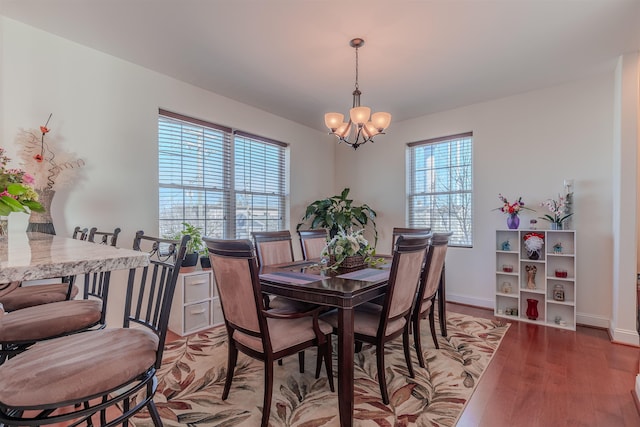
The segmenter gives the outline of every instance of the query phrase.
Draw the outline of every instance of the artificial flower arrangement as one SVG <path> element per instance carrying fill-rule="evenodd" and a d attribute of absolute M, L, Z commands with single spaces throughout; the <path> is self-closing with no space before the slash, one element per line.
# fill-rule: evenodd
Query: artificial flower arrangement
<path fill-rule="evenodd" d="M 550 222 L 551 223 L 556 225 L 561 226 L 564 221 L 573 215 L 573 213 L 568 213 L 568 208 L 565 197 L 559 195 L 557 200 L 552 199 L 548 199 L 540 204 L 542 206 L 548 208 L 552 215 L 546 214 L 540 218 Z"/>
<path fill-rule="evenodd" d="M 359 229 L 354 231 L 351 227 L 347 232 L 341 227 L 337 234 L 327 242 L 322 252 L 322 257 L 328 257 L 331 259 L 330 264 L 326 267 L 329 269 L 338 269 L 347 257 L 358 256 L 362 257 L 365 264 L 371 265 L 379 262 L 375 258 L 375 248 L 371 247 L 367 240 L 363 237 L 364 229 Z"/>
<path fill-rule="evenodd" d="M 501 194 L 498 194 L 499 199 L 502 201 L 503 205 L 492 210 L 498 210 L 509 215 L 518 215 L 520 211 L 524 209 L 532 211 L 534 210 L 526 207 L 525 208 L 525 204 L 522 200 L 522 197 L 518 197 L 516 201 L 512 203 L 509 203 L 508 199 Z"/>
<path fill-rule="evenodd" d="M 6 216 L 13 212 L 22 212 L 29 213 L 30 211 L 43 212 L 44 210 L 42 206 L 38 201 L 39 197 L 33 187 L 34 180 L 33 176 L 21 169 L 16 169 L 7 167 L 11 159 L 5 155 L 5 149 L 0 147 L 0 216 Z"/>
<path fill-rule="evenodd" d="M 535 232 L 528 232 L 523 236 L 524 244 L 529 259 L 536 260 L 540 258 L 540 252 L 544 245 L 544 234 Z"/>
<path fill-rule="evenodd" d="M 48 142 L 45 141 L 45 137 L 51 130 L 48 126 L 53 114 L 50 114 L 44 126 L 39 126 L 39 130 L 21 130 L 16 138 L 16 142 L 24 148 L 20 154 L 23 161 L 23 166 L 30 174 L 34 178 L 33 187 L 38 190 L 55 190 L 72 180 L 70 175 L 64 172 L 84 167 L 85 162 L 81 159 L 77 159 L 70 153 L 66 152 L 56 145 L 56 141 Z"/>

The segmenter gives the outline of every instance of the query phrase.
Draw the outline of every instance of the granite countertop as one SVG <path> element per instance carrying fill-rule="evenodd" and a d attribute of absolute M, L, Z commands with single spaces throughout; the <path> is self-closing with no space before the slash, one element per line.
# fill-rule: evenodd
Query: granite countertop
<path fill-rule="evenodd" d="M 87 273 L 128 269 L 147 265 L 149 262 L 148 253 L 120 248 L 63 237 L 46 234 L 18 232 L 12 233 L 0 239 L 0 283 L 68 276 Z"/>

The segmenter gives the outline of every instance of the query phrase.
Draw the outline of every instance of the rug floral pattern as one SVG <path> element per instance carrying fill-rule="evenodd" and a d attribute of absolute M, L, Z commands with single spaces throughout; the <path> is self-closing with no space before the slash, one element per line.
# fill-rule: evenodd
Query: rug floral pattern
<path fill-rule="evenodd" d="M 354 426 L 451 426 L 455 424 L 506 332 L 508 325 L 497 320 L 481 319 L 448 312 L 447 319 L 448 337 L 438 336 L 440 349 L 436 350 L 432 342 L 427 321 L 423 321 L 422 339 L 426 368 L 420 368 L 413 351 L 414 379 L 409 378 L 402 350 L 402 340 L 398 339 L 387 345 L 385 352 L 386 376 L 391 404 L 383 405 L 380 395 L 374 347 L 365 344 L 361 352 L 355 355 L 355 393 Z M 165 426 L 259 426 L 262 412 L 264 364 L 240 354 L 229 396 L 225 402 L 221 399 L 226 373 L 227 343 L 225 327 L 217 328 L 177 340 L 167 345 L 162 368 L 158 373 L 159 387 L 154 399 Z M 270 422 L 271 427 L 314 427 L 339 425 L 337 393 L 331 393 L 324 368 L 319 379 L 314 378 L 316 351 L 307 349 L 305 373 L 300 375 L 298 368 L 298 358 L 294 356 L 286 358 L 282 366 L 274 365 L 275 374 Z M 147 413 L 142 411 L 133 421 L 136 426 L 144 427 L 152 425 Z M 337 371 L 334 351 L 334 373 Z"/>

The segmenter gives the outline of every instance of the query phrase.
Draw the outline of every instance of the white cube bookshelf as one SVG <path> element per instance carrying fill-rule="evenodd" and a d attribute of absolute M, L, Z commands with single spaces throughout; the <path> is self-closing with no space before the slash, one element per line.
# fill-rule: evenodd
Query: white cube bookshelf
<path fill-rule="evenodd" d="M 576 329 L 576 296 L 577 292 L 576 263 L 576 230 L 522 230 L 502 229 L 496 230 L 495 251 L 496 255 L 495 294 L 495 316 L 500 317 L 572 330 Z M 524 236 L 532 231 L 544 235 L 544 243 L 538 259 L 530 259 L 524 245 Z M 528 319 L 526 312 L 528 304 L 527 299 L 534 299 L 538 301 L 537 306 L 538 316 L 537 320 Z M 535 266 L 537 270 L 535 278 L 536 289 L 527 289 L 527 266 Z M 511 248 L 504 248 L 502 244 L 508 240 Z M 560 250 L 553 249 L 556 244 L 560 246 Z M 512 271 L 508 271 L 508 266 L 512 266 Z"/>

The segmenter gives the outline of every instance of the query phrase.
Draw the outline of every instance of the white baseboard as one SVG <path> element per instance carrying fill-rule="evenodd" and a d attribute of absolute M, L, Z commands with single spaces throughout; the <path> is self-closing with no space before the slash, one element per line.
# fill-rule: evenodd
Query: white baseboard
<path fill-rule="evenodd" d="M 613 330 L 611 327 L 611 319 L 601 316 L 582 313 L 576 313 L 576 324 L 610 330 L 609 331 L 612 341 L 631 345 L 638 346 L 640 342 L 640 337 L 637 331 L 618 329 Z M 447 293 L 446 298 L 448 302 L 464 304 L 484 308 L 495 309 L 495 299 L 476 298 L 452 293 Z"/>
<path fill-rule="evenodd" d="M 495 307 L 495 299 L 487 299 L 468 297 L 468 296 L 446 293 L 446 300 L 449 302 L 464 304 L 479 307 L 491 309 L 493 310 Z"/>
<path fill-rule="evenodd" d="M 601 316 L 592 315 L 584 313 L 576 313 L 576 323 L 582 325 L 590 326 L 598 328 L 606 329 L 610 329 L 610 319 L 605 317 Z"/>
<path fill-rule="evenodd" d="M 620 328 L 615 329 L 609 328 L 609 333 L 611 337 L 612 342 L 629 345 L 636 346 L 640 346 L 640 337 L 637 331 L 633 330 L 619 329 Z"/>

